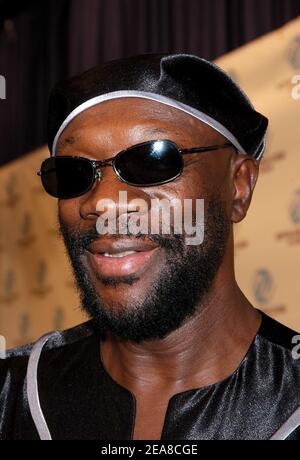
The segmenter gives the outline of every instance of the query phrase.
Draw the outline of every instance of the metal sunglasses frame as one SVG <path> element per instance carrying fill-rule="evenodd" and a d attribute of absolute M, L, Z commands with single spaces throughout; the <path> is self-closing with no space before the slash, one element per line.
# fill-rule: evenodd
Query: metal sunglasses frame
<path fill-rule="evenodd" d="M 182 173 L 184 166 L 182 155 L 187 154 L 200 153 L 218 150 L 228 147 L 236 148 L 231 143 L 227 143 L 207 146 L 196 147 L 180 149 L 175 142 L 165 139 L 157 139 L 133 145 L 117 153 L 114 157 L 104 160 L 91 160 L 87 158 L 78 156 L 59 156 L 59 158 L 71 158 L 83 160 L 87 162 L 92 166 L 94 173 L 90 184 L 83 192 L 73 195 L 67 198 L 72 198 L 83 195 L 92 188 L 96 180 L 101 180 L 102 176 L 101 170 L 98 169 L 105 166 L 112 166 L 116 175 L 120 181 L 132 186 L 139 187 L 145 187 L 159 185 L 163 185 L 179 177 Z M 182 159 L 182 164 L 179 173 L 167 180 L 144 184 L 138 184 L 130 182 L 122 178 L 122 177 L 117 169 L 116 164 L 118 158 L 131 149 L 148 145 L 152 145 L 156 142 L 166 142 L 172 144 L 172 146 L 176 148 Z M 44 164 L 49 158 L 42 162 L 41 169 L 36 173 L 41 177 L 49 172 L 53 171 L 53 169 L 45 171 L 42 170 Z"/>

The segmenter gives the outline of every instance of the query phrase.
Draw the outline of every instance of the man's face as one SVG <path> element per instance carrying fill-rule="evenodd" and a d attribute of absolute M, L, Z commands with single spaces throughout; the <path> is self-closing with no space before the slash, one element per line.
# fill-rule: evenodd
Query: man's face
<path fill-rule="evenodd" d="M 102 168 L 102 180 L 96 182 L 90 191 L 79 197 L 59 201 L 59 218 L 61 229 L 80 291 L 83 307 L 97 322 L 100 329 L 124 339 L 138 342 L 164 337 L 182 325 L 185 320 L 192 315 L 197 314 L 201 301 L 212 288 L 216 275 L 225 267 L 231 232 L 232 176 L 232 158 L 238 154 L 231 148 L 216 151 L 184 155 L 184 169 L 180 177 L 164 185 L 147 187 L 135 187 L 119 181 L 111 166 Z M 181 148 L 197 147 L 224 143 L 226 139 L 211 128 L 190 116 L 156 102 L 138 99 L 121 99 L 105 102 L 85 111 L 72 121 L 60 138 L 57 155 L 76 155 L 97 160 L 112 158 L 120 151 L 136 144 L 155 139 L 168 139 L 173 141 Z M 102 214 L 97 208 L 98 200 L 109 199 L 116 203 L 117 220 L 126 212 L 130 214 L 135 210 L 118 208 L 120 190 L 127 193 L 127 201 L 142 199 L 148 204 L 150 223 L 151 199 L 178 199 L 183 203 L 183 199 L 204 199 L 204 239 L 201 245 L 186 245 L 186 234 L 156 234 L 98 235 L 96 228 L 97 219 Z"/>

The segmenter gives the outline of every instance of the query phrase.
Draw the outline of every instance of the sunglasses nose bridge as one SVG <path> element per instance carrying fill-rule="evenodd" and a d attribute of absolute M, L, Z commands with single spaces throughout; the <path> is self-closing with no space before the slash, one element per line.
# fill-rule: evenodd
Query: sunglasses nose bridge
<path fill-rule="evenodd" d="M 94 175 L 94 179 L 99 181 L 100 182 L 103 176 L 102 168 L 105 166 L 112 166 L 112 164 L 111 160 L 101 160 L 97 161 L 93 161 L 93 167 L 95 172 Z"/>
<path fill-rule="evenodd" d="M 95 167 L 95 172 L 94 179 L 99 181 L 100 182 L 103 176 L 103 174 L 100 168 L 98 166 L 96 169 Z"/>

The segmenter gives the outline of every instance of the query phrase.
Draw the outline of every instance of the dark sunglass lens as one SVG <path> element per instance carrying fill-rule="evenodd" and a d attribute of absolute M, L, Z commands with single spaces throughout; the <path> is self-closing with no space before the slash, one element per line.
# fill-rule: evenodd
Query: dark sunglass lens
<path fill-rule="evenodd" d="M 65 157 L 58 157 L 49 158 L 43 162 L 41 169 L 42 175 L 42 182 L 45 189 L 49 194 L 57 198 L 65 199 L 80 195 L 86 192 L 92 184 L 94 173 L 92 164 L 87 160 L 79 158 Z"/>
<path fill-rule="evenodd" d="M 183 161 L 180 153 L 176 145 L 169 141 L 154 141 L 130 148 L 118 156 L 115 161 L 115 168 L 122 179 L 133 184 L 140 185 L 145 185 L 158 184 L 172 179 L 179 175 L 183 165 Z"/>

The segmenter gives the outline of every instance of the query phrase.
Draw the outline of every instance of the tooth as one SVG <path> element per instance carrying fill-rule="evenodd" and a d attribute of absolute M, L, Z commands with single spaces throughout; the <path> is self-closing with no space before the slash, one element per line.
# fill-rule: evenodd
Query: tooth
<path fill-rule="evenodd" d="M 102 254 L 106 257 L 118 257 L 116 258 L 124 257 L 131 254 L 136 253 L 136 251 L 125 251 L 120 253 L 114 254 L 108 253 L 106 252 Z"/>

